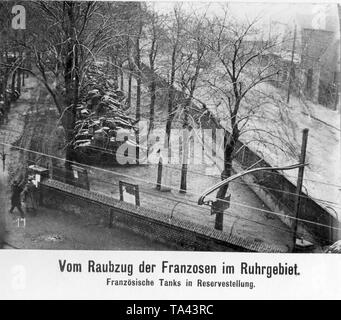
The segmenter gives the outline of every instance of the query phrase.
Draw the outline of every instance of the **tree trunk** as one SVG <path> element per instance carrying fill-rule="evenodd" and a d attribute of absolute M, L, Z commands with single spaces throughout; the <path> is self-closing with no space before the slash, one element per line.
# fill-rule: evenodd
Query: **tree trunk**
<path fill-rule="evenodd" d="M 131 107 L 131 103 L 132 87 L 132 71 L 130 67 L 130 64 L 129 66 L 129 72 L 128 85 L 128 89 L 127 104 L 129 108 Z"/>
<path fill-rule="evenodd" d="M 191 103 L 192 98 L 188 98 L 186 102 L 184 108 L 184 123 L 183 127 L 184 131 L 183 137 L 182 160 L 181 179 L 180 190 L 181 193 L 186 193 L 187 189 L 187 174 L 188 166 L 189 146 L 189 140 L 188 119 L 188 109 Z"/>
<path fill-rule="evenodd" d="M 17 76 L 16 83 L 17 81 L 16 85 L 16 89 L 20 95 L 21 91 L 21 73 L 19 68 L 17 71 Z"/>
<path fill-rule="evenodd" d="M 189 133 L 188 128 L 185 128 L 185 130 L 183 130 L 183 140 L 182 159 L 181 177 L 180 192 L 181 193 L 186 193 L 187 189 L 187 172 L 188 166 L 189 146 Z"/>
<path fill-rule="evenodd" d="M 110 63 L 109 66 L 111 70 L 114 70 L 114 78 L 115 86 L 119 87 L 118 86 L 118 80 L 119 68 L 117 64 L 117 59 L 116 56 L 113 60 L 113 63 Z M 114 66 L 112 69 L 112 64 L 114 64 Z M 111 56 L 110 59 L 111 60 L 112 60 Z"/>
<path fill-rule="evenodd" d="M 139 33 L 136 40 L 136 65 L 138 70 L 137 71 L 137 82 L 136 103 L 136 120 L 139 121 L 141 120 L 141 95 L 142 75 L 141 69 L 140 44 L 140 39 L 142 31 L 142 21 L 140 21 L 139 32 Z M 136 135 L 136 142 L 137 146 L 136 151 L 136 159 L 138 165 L 139 163 L 139 142 L 140 144 L 139 137 L 139 133 L 137 130 Z"/>
<path fill-rule="evenodd" d="M 232 175 L 232 155 L 234 150 L 236 139 L 230 138 L 228 132 L 225 132 L 224 139 L 224 167 L 223 171 L 221 175 L 221 179 L 224 180 Z M 223 201 L 219 201 L 219 199 L 224 200 L 228 191 L 229 185 L 227 184 L 219 189 L 216 196 L 217 200 L 214 206 L 213 211 L 216 215 L 215 224 L 215 229 L 219 230 L 223 230 L 223 221 L 224 211 L 228 204 Z"/>
<path fill-rule="evenodd" d="M 22 87 L 25 87 L 25 75 L 26 77 L 25 71 L 22 71 Z M 25 63 L 24 66 L 25 68 Z"/>
<path fill-rule="evenodd" d="M 154 28 L 153 40 L 152 38 L 152 43 L 149 54 L 149 62 L 150 72 L 151 76 L 149 89 L 150 93 L 150 107 L 149 124 L 148 135 L 154 128 L 155 109 L 156 95 L 156 76 L 155 63 L 157 52 L 157 48 L 155 30 Z"/>
<path fill-rule="evenodd" d="M 176 53 L 176 49 L 174 49 L 172 55 L 172 56 L 171 77 L 169 85 L 168 94 L 168 112 L 166 126 L 166 135 L 165 139 L 166 139 L 165 143 L 165 147 L 169 148 L 168 149 L 168 150 L 169 162 L 170 160 L 171 153 L 170 150 L 170 141 L 171 129 L 172 121 L 174 116 L 173 112 L 174 98 L 175 95 L 174 90 L 175 72 L 176 74 L 175 65 L 176 59 L 175 55 Z"/>
<path fill-rule="evenodd" d="M 23 71 L 22 73 L 20 69 L 18 66 L 17 73 L 17 80 L 16 89 L 20 95 L 21 92 L 21 78 Z M 19 53 L 19 57 L 18 57 L 21 61 L 22 57 L 22 53 Z"/>
<path fill-rule="evenodd" d="M 66 110 L 63 117 L 63 122 L 66 133 L 66 141 L 67 145 L 66 150 L 66 160 L 65 164 L 66 172 L 66 183 L 71 177 L 71 165 L 75 158 L 73 145 L 75 120 L 76 120 L 76 107 L 78 102 L 79 86 L 79 70 L 78 51 L 75 39 L 75 34 L 74 7 L 75 3 L 68 2 L 67 9 L 67 15 L 69 22 L 67 33 L 68 36 L 66 50 L 64 78 L 65 84 L 65 106 Z"/>
<path fill-rule="evenodd" d="M 10 109 L 10 97 L 7 93 L 6 91 L 7 89 L 7 85 L 9 78 L 9 69 L 7 66 L 5 72 L 3 87 L 2 90 L 3 90 L 4 104 L 4 122 L 7 123 L 8 119 L 8 113 Z"/>
<path fill-rule="evenodd" d="M 150 106 L 149 125 L 149 132 L 151 132 L 154 128 L 155 111 L 156 93 L 156 84 L 154 72 L 156 71 L 152 70 L 152 78 L 150 86 L 150 96 L 151 94 Z"/>
<path fill-rule="evenodd" d="M 128 65 L 129 74 L 128 79 L 128 90 L 127 103 L 129 109 L 131 106 L 132 87 L 132 74 L 133 70 L 130 54 L 130 40 L 128 36 L 127 41 L 127 47 Z"/>
<path fill-rule="evenodd" d="M 66 92 L 65 99 L 65 108 L 67 108 L 64 114 L 63 120 L 64 126 L 66 130 L 66 141 L 67 145 L 66 152 L 66 161 L 65 165 L 67 170 L 71 168 L 71 163 L 73 160 L 73 144 L 72 146 L 73 138 L 73 132 L 75 121 L 75 109 L 76 109 L 74 104 L 75 90 L 73 87 L 72 79 L 73 71 L 73 60 L 74 62 L 73 50 L 70 51 L 70 47 L 73 45 L 69 45 L 69 52 L 67 56 L 65 66 L 65 76 L 64 74 Z"/>
<path fill-rule="evenodd" d="M 6 95 L 7 85 L 9 78 L 8 80 L 9 76 L 9 68 L 7 67 L 6 66 L 5 71 L 2 85 L 2 89 L 0 93 L 2 93 L 5 100 Z"/>
<path fill-rule="evenodd" d="M 124 78 L 123 67 L 123 63 L 121 63 L 120 66 L 120 89 L 123 93 L 124 89 Z"/>
<path fill-rule="evenodd" d="M 14 71 L 12 75 L 11 90 L 11 99 L 13 102 L 15 89 L 16 79 L 16 71 Z"/>

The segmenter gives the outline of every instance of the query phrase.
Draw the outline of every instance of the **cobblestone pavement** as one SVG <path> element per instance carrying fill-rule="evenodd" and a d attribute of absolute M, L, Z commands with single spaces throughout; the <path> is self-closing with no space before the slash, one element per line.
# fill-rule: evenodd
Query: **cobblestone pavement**
<path fill-rule="evenodd" d="M 1 192 L 0 199 L 2 214 L 6 221 L 8 242 L 14 246 L 22 248 L 99 249 L 168 249 L 164 246 L 154 243 L 129 232 L 118 230 L 109 230 L 94 226 L 87 225 L 86 221 L 55 211 L 40 209 L 36 217 L 28 217 L 26 228 L 18 228 L 7 213 L 9 201 L 8 173 L 1 174 Z M 172 215 L 198 223 L 214 227 L 214 216 L 210 215 L 209 208 L 196 205 L 197 200 L 201 192 L 218 181 L 218 176 L 204 176 L 208 168 L 195 168 L 198 173 L 188 172 L 188 194 L 179 194 L 177 190 L 179 185 L 180 171 L 175 168 L 171 168 L 171 186 L 175 188 L 170 192 L 160 192 L 155 189 L 157 167 L 153 165 L 149 166 L 121 167 L 109 168 L 116 173 L 94 169 L 90 169 L 90 184 L 93 191 L 109 194 L 118 199 L 118 184 L 119 180 L 136 183 L 140 185 L 141 201 L 141 206 L 152 207 L 168 216 Z M 246 238 L 280 247 L 284 250 L 290 246 L 292 236 L 288 228 L 277 218 L 269 214 L 234 204 L 226 212 L 224 219 L 224 231 Z M 25 125 L 22 115 L 38 102 L 41 92 L 37 87 L 37 83 L 31 78 L 22 96 L 12 108 L 7 129 L 15 128 L 15 132 L 7 138 L 7 143 L 12 143 L 18 139 L 23 131 Z M 234 202 L 261 209 L 267 209 L 259 198 L 245 185 L 241 183 L 233 183 L 230 188 Z M 11 169 L 10 175 L 16 175 L 15 164 L 19 165 L 20 159 L 20 152 L 13 149 L 10 153 Z M 1 128 L 2 132 L 7 128 Z"/>
<path fill-rule="evenodd" d="M 111 229 L 98 225 L 90 224 L 85 220 L 75 216 L 67 215 L 56 210 L 50 210 L 43 208 L 39 208 L 36 215 L 26 214 L 26 225 L 24 229 L 22 222 L 18 228 L 17 218 L 18 212 L 15 211 L 15 217 L 10 216 L 8 212 L 10 204 L 10 196 L 9 177 L 18 175 L 15 169 L 19 167 L 20 155 L 20 151 L 6 147 L 6 153 L 9 154 L 6 163 L 6 170 L 2 172 L 2 164 L 0 170 L 0 227 L 5 227 L 5 239 L 6 243 L 5 248 L 36 249 L 55 249 L 132 250 L 170 250 L 169 246 L 157 243 L 128 231 L 115 228 Z M 8 144 L 12 144 L 18 140 L 23 132 L 24 126 L 23 116 L 39 99 L 34 96 L 36 94 L 37 84 L 34 79 L 28 78 L 27 84 L 21 97 L 12 107 L 9 116 L 9 123 L 0 128 L 0 141 Z"/>

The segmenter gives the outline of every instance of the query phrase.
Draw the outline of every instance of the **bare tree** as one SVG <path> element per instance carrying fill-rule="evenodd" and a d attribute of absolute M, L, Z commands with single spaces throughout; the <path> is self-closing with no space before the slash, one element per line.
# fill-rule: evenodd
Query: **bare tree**
<path fill-rule="evenodd" d="M 186 192 L 187 188 L 187 175 L 189 148 L 189 131 L 190 127 L 189 122 L 189 113 L 191 109 L 194 95 L 199 86 L 202 85 L 202 75 L 207 71 L 209 64 L 207 57 L 208 52 L 208 48 L 206 44 L 206 36 L 205 29 L 207 24 L 206 15 L 205 14 L 201 16 L 198 16 L 188 19 L 185 44 L 182 49 L 182 60 L 178 73 L 179 84 L 184 100 L 180 111 L 183 115 L 183 127 L 184 131 L 182 154 L 182 164 L 181 175 L 180 192 Z"/>
<path fill-rule="evenodd" d="M 141 43 L 140 45 L 143 30 L 144 22 L 144 18 L 141 3 L 138 3 L 138 16 L 137 31 L 135 43 L 135 49 L 136 51 L 135 60 L 137 72 L 137 78 L 136 107 L 136 121 L 140 121 L 141 119 L 141 99 L 142 79 L 142 72 L 141 67 L 142 69 L 141 53 L 142 49 L 141 48 Z M 139 140 L 139 132 L 137 132 L 136 137 L 136 145 L 137 143 L 136 153 L 137 165 L 139 162 L 139 152 L 140 154 L 139 145 L 140 141 Z"/>
<path fill-rule="evenodd" d="M 160 52 L 160 46 L 162 45 L 164 33 L 163 28 L 163 17 L 156 12 L 154 8 L 153 8 L 147 12 L 146 34 L 148 58 L 150 73 L 149 91 L 150 95 L 149 125 L 148 132 L 151 132 L 154 128 L 155 112 L 155 108 L 157 88 L 157 71 L 156 60 Z"/>
<path fill-rule="evenodd" d="M 286 104 L 277 100 L 269 94 L 264 86 L 268 85 L 268 81 L 278 74 L 279 70 L 274 60 L 263 58 L 277 46 L 277 39 L 265 39 L 256 27 L 256 21 L 242 23 L 233 21 L 226 10 L 224 15 L 213 19 L 208 30 L 208 48 L 214 54 L 216 65 L 207 82 L 210 88 L 210 92 L 218 108 L 219 117 L 225 129 L 223 145 L 223 170 L 221 176 L 222 181 L 232 175 L 232 161 L 240 150 L 236 150 L 237 141 L 243 136 L 247 141 L 246 145 L 257 142 L 263 145 L 271 145 L 285 152 L 293 150 L 286 137 L 276 132 L 277 128 L 262 128 L 252 123 L 254 119 L 265 115 L 264 108 L 267 104 L 278 108 L 278 112 L 283 115 L 283 108 Z M 222 231 L 223 221 L 224 202 L 229 185 L 225 185 L 218 190 L 217 197 L 218 201 L 214 207 L 216 218 L 215 228 Z M 283 119 L 281 119 L 281 127 L 285 126 Z"/>
<path fill-rule="evenodd" d="M 170 23 L 167 27 L 166 30 L 168 45 L 164 48 L 170 53 L 170 57 L 168 62 L 166 68 L 168 75 L 168 107 L 167 111 L 166 132 L 165 144 L 169 149 L 172 123 L 176 112 L 175 108 L 176 104 L 176 87 L 175 89 L 177 71 L 181 64 L 181 49 L 183 45 L 183 38 L 185 31 L 185 26 L 187 18 L 182 12 L 181 5 L 178 5 L 174 7 L 173 15 L 170 18 Z"/>
<path fill-rule="evenodd" d="M 0 36 L 0 89 L 1 111 L 6 120 L 10 107 L 10 102 L 16 100 L 18 97 L 17 92 L 20 93 L 23 76 L 21 69 L 24 63 L 23 54 L 24 50 L 19 41 L 24 41 L 24 35 L 23 30 L 15 30 L 11 28 L 11 16 L 12 2 L 5 1 L 0 4 L 0 27 L 1 31 Z M 10 82 L 11 92 L 9 95 L 7 87 Z"/>
<path fill-rule="evenodd" d="M 34 1 L 26 7 L 31 16 L 31 23 L 28 25 L 26 43 L 21 43 L 32 55 L 38 72 L 22 69 L 33 74 L 46 88 L 52 97 L 61 118 L 62 123 L 66 133 L 66 163 L 67 169 L 74 158 L 74 153 L 72 141 L 76 117 L 76 110 L 83 78 L 83 74 L 89 61 L 93 61 L 95 55 L 102 50 L 104 46 L 108 45 L 108 33 L 111 29 L 108 19 L 102 14 L 105 4 L 100 5 L 96 2 L 86 2 L 63 1 L 59 2 L 41 1 Z"/>

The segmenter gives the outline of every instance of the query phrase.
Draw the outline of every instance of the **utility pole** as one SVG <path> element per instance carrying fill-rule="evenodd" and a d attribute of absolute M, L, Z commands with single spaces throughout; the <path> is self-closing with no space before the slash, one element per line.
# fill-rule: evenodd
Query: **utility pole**
<path fill-rule="evenodd" d="M 292 48 L 291 59 L 289 75 L 288 89 L 287 96 L 287 102 L 288 104 L 290 100 L 290 96 L 292 87 L 292 81 L 294 70 L 294 59 L 296 43 L 296 39 L 297 27 L 295 23 L 294 32 L 293 46 Z"/>
<path fill-rule="evenodd" d="M 299 214 L 301 201 L 300 200 L 301 196 L 301 192 L 303 183 L 304 167 L 306 155 L 306 152 L 308 136 L 309 129 L 305 128 L 303 131 L 302 139 L 301 152 L 299 162 L 299 163 L 303 166 L 299 167 L 297 183 L 296 194 L 295 202 L 294 206 L 295 210 L 295 214 L 293 240 L 293 251 L 295 250 L 297 235 L 297 230 Z"/>

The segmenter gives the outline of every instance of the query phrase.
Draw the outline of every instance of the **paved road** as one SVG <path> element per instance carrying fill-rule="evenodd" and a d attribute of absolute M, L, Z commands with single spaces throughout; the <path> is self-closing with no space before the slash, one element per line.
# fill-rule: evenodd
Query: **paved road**
<path fill-rule="evenodd" d="M 128 231 L 117 228 L 110 229 L 101 225 L 89 224 L 85 219 L 65 214 L 57 211 L 40 208 L 36 216 L 29 214 L 26 215 L 26 227 L 18 226 L 15 220 L 8 214 L 9 202 L 8 200 L 9 196 L 7 191 L 6 182 L 7 177 L 1 171 L 0 176 L 0 212 L 1 220 L 5 225 L 7 231 L 5 240 L 7 244 L 4 248 L 11 249 L 68 249 L 99 250 L 170 250 L 172 247 L 157 243 Z"/>
<path fill-rule="evenodd" d="M 15 247 L 30 249 L 117 249 L 127 250 L 131 249 L 148 250 L 167 250 L 172 249 L 167 246 L 150 241 L 138 235 L 122 230 L 104 228 L 98 225 L 90 225 L 84 220 L 55 211 L 41 209 L 36 217 L 28 216 L 26 228 L 18 228 L 7 213 L 8 207 L 8 195 L 6 191 L 6 175 L 2 177 L 0 204 L 2 213 L 5 218 L 8 231 L 8 242 Z M 151 166 L 147 167 L 119 167 L 115 169 L 120 175 L 111 176 L 106 173 L 99 174 L 96 169 L 95 180 L 91 179 L 91 186 L 93 190 L 106 193 L 110 192 L 114 197 L 118 195 L 117 185 L 119 180 L 127 180 L 126 175 L 137 178 L 141 188 L 141 196 L 142 206 L 153 207 L 167 215 L 171 214 L 210 226 L 214 227 L 214 216 L 210 216 L 208 209 L 194 206 L 201 191 L 211 185 L 219 181 L 219 177 L 208 177 L 201 174 L 197 175 L 189 173 L 189 193 L 181 196 L 178 192 L 166 193 L 161 193 L 155 190 L 155 185 L 146 185 L 146 181 L 156 181 L 156 167 Z M 240 236 L 278 246 L 285 247 L 290 241 L 290 237 L 284 224 L 271 216 L 238 206 L 232 206 L 224 219 L 224 230 Z M 23 123 L 18 115 L 32 106 L 36 110 L 41 92 L 36 93 L 36 85 L 32 85 L 27 94 L 22 96 L 11 112 L 9 128 L 15 128 L 18 132 L 23 131 Z M 264 208 L 263 204 L 247 186 L 240 184 L 235 184 L 231 187 L 234 197 L 234 201 L 247 204 L 259 208 Z M 180 171 L 175 169 L 172 173 L 175 189 L 179 186 Z M 11 157 L 12 163 L 19 162 L 18 152 L 11 151 Z M 173 210 L 178 201 L 182 202 Z M 190 196 L 191 191 L 196 194 Z"/>
<path fill-rule="evenodd" d="M 146 166 L 142 168 L 118 166 L 110 169 L 119 174 L 112 174 L 95 170 L 91 176 L 91 189 L 104 193 L 109 193 L 114 196 L 118 197 L 118 188 L 114 184 L 121 180 L 133 183 L 139 184 L 141 196 L 141 206 L 152 207 L 168 216 L 172 215 L 214 228 L 214 222 L 215 216 L 211 216 L 208 207 L 198 206 L 197 201 L 203 191 L 220 181 L 219 170 L 214 166 L 189 165 L 189 171 L 187 177 L 187 187 L 188 193 L 184 195 L 179 193 L 181 165 L 173 165 L 171 169 L 172 183 L 168 183 L 175 189 L 171 192 L 161 193 L 155 190 L 156 176 L 157 171 L 156 166 Z M 260 210 L 269 210 L 263 202 L 240 178 L 229 185 L 229 191 L 232 195 L 230 208 L 225 211 L 223 231 L 257 242 L 261 242 L 278 247 L 284 250 L 290 250 L 292 243 L 292 234 L 290 228 L 274 215 Z M 166 91 L 159 90 L 155 108 L 156 113 L 155 134 L 162 132 L 167 114 L 167 109 L 163 107 L 166 100 Z M 148 106 L 151 101 L 144 82 L 144 92 L 141 105 Z M 132 93 L 133 112 L 136 99 L 136 86 L 133 80 Z M 201 148 L 194 150 L 194 156 L 201 157 Z M 170 141 L 176 145 L 177 137 L 173 134 Z M 213 124 L 205 123 L 208 127 Z M 210 149 L 205 146 L 207 153 Z M 174 126 L 179 125 L 174 121 Z"/>
<path fill-rule="evenodd" d="M 6 171 L 2 173 L 2 164 L 1 162 L 0 175 L 0 227 L 6 228 L 6 236 L 5 240 L 8 244 L 4 248 L 37 249 L 68 249 L 101 250 L 169 250 L 174 248 L 170 246 L 154 242 L 132 232 L 116 228 L 111 229 L 99 225 L 89 224 L 86 220 L 65 214 L 56 210 L 49 210 L 44 208 L 40 208 L 36 216 L 27 215 L 26 223 L 26 227 L 18 226 L 15 220 L 8 213 L 10 202 L 10 191 L 8 185 L 8 162 L 6 165 Z M 30 79 L 24 93 L 15 105 L 14 104 L 9 115 L 9 123 L 5 126 L 0 127 L 0 141 L 11 144 L 17 140 L 24 128 L 22 114 L 28 110 L 32 106 L 36 107 L 40 94 L 37 98 L 32 94 L 35 90 L 37 85 L 32 78 Z M 18 151 L 6 149 L 9 154 L 8 161 L 11 161 L 11 174 L 15 174 L 15 164 L 19 165 L 20 155 Z M 7 134 L 8 130 L 12 131 L 11 135 Z"/>
<path fill-rule="evenodd" d="M 26 227 L 18 227 L 17 222 L 8 214 L 9 204 L 9 194 L 7 184 L 7 173 L 0 172 L 0 220 L 2 224 L 7 230 L 5 240 L 7 244 L 4 248 L 11 249 L 15 248 L 22 249 L 72 249 L 95 250 L 169 250 L 173 247 L 152 241 L 128 231 L 117 228 L 110 229 L 101 225 L 89 224 L 85 219 L 65 214 L 56 210 L 49 210 L 44 208 L 40 208 L 36 216 L 29 214 L 26 215 Z"/>

